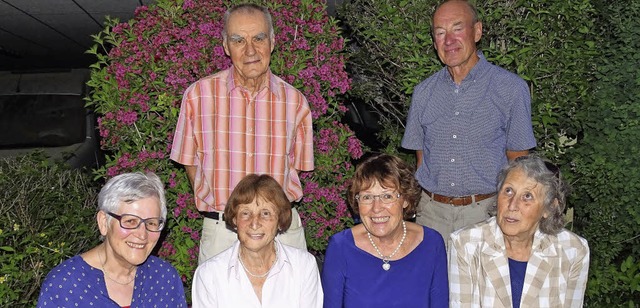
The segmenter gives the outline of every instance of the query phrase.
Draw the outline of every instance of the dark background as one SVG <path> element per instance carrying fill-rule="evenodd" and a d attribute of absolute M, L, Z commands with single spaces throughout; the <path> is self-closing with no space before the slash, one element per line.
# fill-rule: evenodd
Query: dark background
<path fill-rule="evenodd" d="M 123 21 L 132 18 L 136 7 L 150 4 L 154 0 L 0 0 L 0 70 L 22 70 L 64 68 L 85 68 L 95 61 L 93 57 L 84 53 L 93 45 L 91 36 L 102 30 L 106 16 L 116 17 Z"/>
<path fill-rule="evenodd" d="M 86 68 L 96 60 L 85 53 L 93 44 L 91 35 L 101 31 L 106 16 L 117 17 L 121 22 L 132 18 L 136 7 L 154 3 L 154 0 L 0 0 L 0 71 L 7 70 L 23 70 L 65 68 Z M 328 11 L 332 15 L 337 2 L 341 4 L 342 0 L 328 0 Z"/>

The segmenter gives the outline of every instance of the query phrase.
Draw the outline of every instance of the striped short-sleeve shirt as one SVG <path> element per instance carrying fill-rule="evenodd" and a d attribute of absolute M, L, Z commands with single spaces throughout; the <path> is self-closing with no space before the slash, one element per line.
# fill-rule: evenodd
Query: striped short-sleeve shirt
<path fill-rule="evenodd" d="M 215 74 L 201 79 L 190 86 L 184 94 L 171 151 L 170 158 L 178 163 L 197 167 L 194 183 L 194 192 L 196 205 L 199 211 L 223 211 L 229 196 L 236 185 L 245 176 L 252 173 L 272 175 L 282 186 L 290 201 L 302 198 L 302 188 L 297 171 L 313 171 L 313 140 L 311 112 L 307 101 L 302 93 L 278 77 L 268 72 L 268 83 L 254 95 L 234 81 L 233 67 Z"/>

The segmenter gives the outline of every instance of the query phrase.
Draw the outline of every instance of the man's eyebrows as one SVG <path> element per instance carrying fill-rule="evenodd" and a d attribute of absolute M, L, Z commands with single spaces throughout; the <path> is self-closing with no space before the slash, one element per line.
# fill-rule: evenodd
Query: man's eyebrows
<path fill-rule="evenodd" d="M 237 41 L 245 39 L 245 37 L 239 34 L 232 34 L 228 37 L 232 40 Z M 255 39 L 264 39 L 268 37 L 268 36 L 266 33 L 263 32 L 259 33 L 252 37 Z"/>
<path fill-rule="evenodd" d="M 244 37 L 238 34 L 232 34 L 229 36 L 231 40 L 235 41 L 239 41 L 243 39 L 244 39 Z"/>
<path fill-rule="evenodd" d="M 263 32 L 260 33 L 254 36 L 254 38 L 261 39 L 263 39 L 267 37 L 267 34 Z"/>

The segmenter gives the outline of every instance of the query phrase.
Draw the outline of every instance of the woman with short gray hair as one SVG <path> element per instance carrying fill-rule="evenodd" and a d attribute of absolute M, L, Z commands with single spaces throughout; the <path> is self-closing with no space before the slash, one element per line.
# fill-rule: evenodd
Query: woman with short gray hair
<path fill-rule="evenodd" d="M 98 199 L 98 211 L 96 218 L 102 243 L 90 250 L 65 261 L 53 269 L 47 276 L 42 285 L 38 302 L 39 307 L 187 307 L 181 278 L 173 266 L 165 261 L 150 255 L 156 244 L 165 225 L 167 211 L 163 184 L 156 174 L 150 173 L 126 173 L 111 178 L 101 189 Z"/>
<path fill-rule="evenodd" d="M 529 307 L 581 307 L 586 287 L 589 264 L 589 247 L 585 239 L 563 228 L 567 188 L 561 178 L 557 168 L 536 155 L 518 157 L 502 170 L 498 178 L 497 203 L 493 209 L 495 216 L 482 223 L 456 231 L 451 235 L 449 257 L 450 307 L 511 307 L 518 308 L 522 305 Z"/>

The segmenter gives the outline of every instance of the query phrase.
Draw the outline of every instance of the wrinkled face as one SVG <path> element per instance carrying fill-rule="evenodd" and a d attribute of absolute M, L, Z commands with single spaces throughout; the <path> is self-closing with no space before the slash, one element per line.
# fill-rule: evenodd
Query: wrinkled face
<path fill-rule="evenodd" d="M 270 34 L 268 25 L 264 15 L 260 12 L 249 13 L 237 12 L 230 16 L 227 27 L 227 36 L 223 41 L 223 46 L 227 55 L 229 55 L 235 69 L 236 75 L 240 84 L 245 85 L 249 82 L 261 82 L 261 79 L 265 77 L 269 67 L 271 54 L 274 47 L 274 40 L 268 35 Z"/>
<path fill-rule="evenodd" d="M 258 252 L 266 249 L 270 249 L 278 230 L 278 213 L 276 205 L 259 197 L 248 204 L 242 204 L 238 206 L 238 210 L 236 216 L 233 220 L 237 227 L 238 238 L 242 247 L 251 251 Z"/>
<path fill-rule="evenodd" d="M 365 204 L 358 200 L 358 208 L 360 217 L 366 229 L 374 236 L 381 238 L 393 236 L 398 232 L 402 232 L 403 209 L 409 205 L 402 197 L 390 203 L 384 203 L 381 197 L 375 197 L 372 204 Z M 398 191 L 393 187 L 384 188 L 380 183 L 376 181 L 373 186 L 358 193 L 360 200 L 366 195 L 398 194 Z"/>
<path fill-rule="evenodd" d="M 441 61 L 449 68 L 466 68 L 471 69 L 475 64 L 477 57 L 475 54 L 477 49 L 475 44 L 480 40 L 482 33 L 482 24 L 479 22 L 473 23 L 473 16 L 466 4 L 456 1 L 444 3 L 434 14 L 433 23 L 433 32 L 435 48 Z"/>
<path fill-rule="evenodd" d="M 155 246 L 160 236 L 161 232 L 153 232 L 147 231 L 144 223 L 140 224 L 137 229 L 123 229 L 118 220 L 114 218 L 108 219 L 108 215 L 101 211 L 98 215 L 98 221 L 100 232 L 105 238 L 105 243 L 111 251 L 110 255 L 123 264 L 138 265 L 145 261 Z M 155 197 L 149 197 L 129 203 L 121 202 L 118 211 L 114 213 L 119 215 L 128 214 L 132 214 L 140 217 L 144 219 L 161 216 L 159 199 Z"/>
<path fill-rule="evenodd" d="M 547 217 L 548 214 L 544 211 L 543 203 L 546 193 L 544 187 L 533 179 L 527 177 L 521 169 L 513 169 L 507 176 L 501 189 L 498 193 L 497 200 L 497 221 L 503 233 L 507 237 L 515 237 L 521 239 L 532 239 L 542 217 Z"/>

